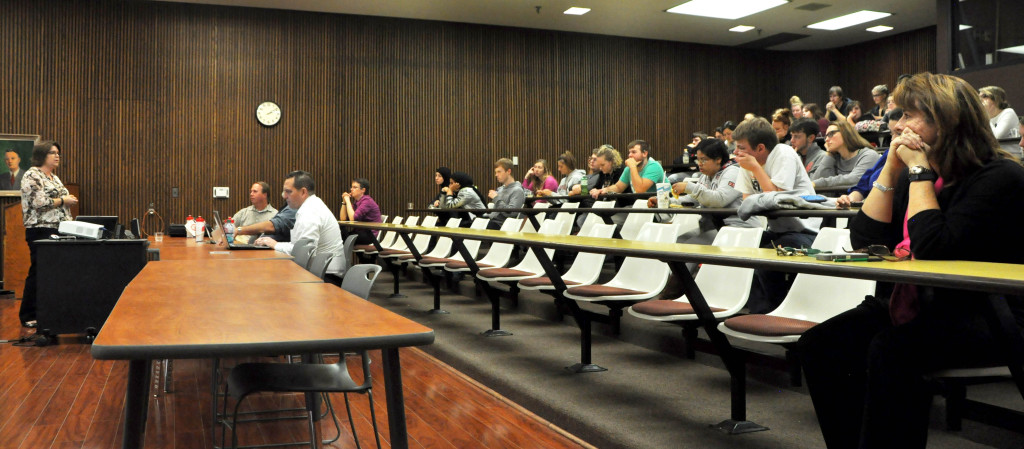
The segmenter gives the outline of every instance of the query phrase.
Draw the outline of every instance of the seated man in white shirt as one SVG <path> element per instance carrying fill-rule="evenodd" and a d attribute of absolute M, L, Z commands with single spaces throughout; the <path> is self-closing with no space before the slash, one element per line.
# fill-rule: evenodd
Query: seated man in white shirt
<path fill-rule="evenodd" d="M 735 160 L 745 171 L 737 180 L 735 188 L 743 194 L 745 198 L 752 194 L 775 191 L 797 191 L 799 195 L 814 195 L 815 191 L 798 153 L 790 146 L 778 143 L 778 138 L 772 126 L 763 117 L 744 121 L 738 125 L 733 135 L 736 142 Z M 769 248 L 775 245 L 798 248 L 810 248 L 821 224 L 821 218 L 807 219 L 785 217 L 768 219 L 768 230 L 762 234 L 761 248 Z M 793 280 L 787 280 L 785 273 L 756 270 L 756 277 L 748 302 L 749 313 L 767 313 L 776 308 L 788 292 Z"/>
<path fill-rule="evenodd" d="M 279 242 L 269 237 L 262 237 L 256 240 L 255 244 L 269 246 L 280 252 L 292 255 L 294 243 L 304 239 L 311 240 L 315 249 L 313 254 L 328 253 L 339 255 L 343 245 L 339 225 L 333 213 L 315 193 L 315 182 L 309 173 L 304 171 L 295 171 L 288 174 L 284 182 L 283 193 L 289 207 L 296 210 L 295 222 L 291 232 L 290 242 Z M 328 268 L 326 273 L 337 273 L 339 267 L 344 263 L 342 257 L 335 257 Z"/>
<path fill-rule="evenodd" d="M 266 182 L 260 181 L 253 184 L 249 193 L 249 197 L 251 205 L 236 212 L 231 218 L 233 218 L 236 228 L 253 225 L 262 222 L 268 221 L 275 216 L 278 212 L 269 202 L 270 185 Z"/>

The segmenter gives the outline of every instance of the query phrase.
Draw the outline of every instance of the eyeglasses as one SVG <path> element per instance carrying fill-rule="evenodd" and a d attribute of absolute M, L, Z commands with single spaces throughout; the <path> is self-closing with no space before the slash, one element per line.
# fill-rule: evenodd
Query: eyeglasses
<path fill-rule="evenodd" d="M 878 244 L 874 244 L 852 252 L 860 253 L 866 253 L 872 256 L 877 256 L 887 261 L 896 262 L 908 260 L 913 257 L 911 249 L 899 247 L 892 251 L 891 251 L 884 245 Z M 843 251 L 851 252 L 847 250 Z"/>
<path fill-rule="evenodd" d="M 811 248 L 803 248 L 805 247 L 798 248 L 788 247 L 784 247 L 780 245 L 775 245 L 773 241 L 772 243 L 775 247 L 778 256 L 814 256 L 818 254 L 823 253 L 823 251 L 817 249 Z"/>
<path fill-rule="evenodd" d="M 708 162 L 712 160 L 706 157 L 697 157 L 696 160 L 698 164 L 703 164 Z"/>
<path fill-rule="evenodd" d="M 839 130 L 832 130 L 834 131 L 830 131 L 825 134 L 825 138 L 828 139 L 832 138 L 835 134 L 839 133 Z"/>

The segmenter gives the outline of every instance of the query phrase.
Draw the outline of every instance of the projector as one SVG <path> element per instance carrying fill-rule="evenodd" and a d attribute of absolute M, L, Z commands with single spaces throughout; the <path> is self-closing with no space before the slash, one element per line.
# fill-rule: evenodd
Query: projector
<path fill-rule="evenodd" d="M 96 224 L 78 221 L 62 221 L 59 225 L 58 230 L 60 234 L 69 235 L 90 239 L 102 239 L 104 230 L 103 226 Z"/>

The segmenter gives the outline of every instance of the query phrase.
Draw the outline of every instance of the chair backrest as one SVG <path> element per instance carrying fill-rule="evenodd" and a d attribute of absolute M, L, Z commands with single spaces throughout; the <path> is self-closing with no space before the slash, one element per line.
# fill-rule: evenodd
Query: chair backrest
<path fill-rule="evenodd" d="M 778 308 L 769 314 L 770 315 L 800 319 L 820 323 L 861 303 L 867 295 L 873 294 L 875 289 L 875 281 L 816 275 L 801 273 L 796 276 L 789 292 Z M 832 251 L 842 251 L 844 246 L 850 249 L 849 229 L 821 228 L 811 248 Z"/>
<path fill-rule="evenodd" d="M 388 231 L 381 231 L 378 235 L 378 240 L 383 248 L 390 248 L 395 242 L 398 237 L 396 233 Z M 391 224 L 401 224 L 403 217 L 397 216 L 392 219 Z M 387 222 L 387 219 L 382 217 L 382 222 Z"/>
<path fill-rule="evenodd" d="M 587 235 L 591 227 L 598 224 L 604 224 L 604 220 L 600 215 L 594 214 L 586 214 L 586 217 L 583 222 L 577 235 Z M 592 208 L 614 208 L 615 201 L 611 201 L 595 201 L 591 207 Z"/>
<path fill-rule="evenodd" d="M 478 263 L 487 264 L 496 267 L 503 267 L 509 263 L 514 245 L 507 243 L 493 243 L 487 253 L 482 259 L 478 260 Z M 520 218 L 507 218 L 501 226 L 500 231 L 511 232 L 517 232 L 521 227 L 524 219 Z"/>
<path fill-rule="evenodd" d="M 554 220 L 562 223 L 562 230 L 557 234 L 566 235 L 570 234 L 577 214 L 574 212 L 558 212 L 556 215 Z M 579 206 L 579 202 L 564 202 L 561 206 L 560 210 L 576 210 Z"/>
<path fill-rule="evenodd" d="M 564 280 L 569 280 L 583 284 L 590 284 L 594 282 L 598 279 L 606 258 L 606 254 L 581 252 L 577 254 L 573 263 L 567 272 L 562 276 Z M 615 228 L 614 224 L 595 223 L 591 225 L 586 234 L 581 232 L 578 236 L 589 237 L 612 238 L 614 234 Z"/>
<path fill-rule="evenodd" d="M 354 234 L 347 236 L 342 247 L 338 253 L 331 255 L 333 256 L 332 260 L 328 260 L 328 264 L 333 260 L 337 260 L 341 262 L 336 264 L 335 269 L 338 270 L 333 273 L 341 278 L 350 265 L 354 247 L 358 236 Z M 323 274 L 319 274 L 311 268 L 315 265 L 315 257 L 310 263 L 310 271 L 318 275 L 323 279 Z M 324 265 L 324 271 L 325 273 L 328 265 Z"/>
<path fill-rule="evenodd" d="M 550 203 L 544 202 L 536 202 L 536 200 L 533 204 L 532 208 L 539 209 L 545 208 L 549 208 L 550 207 Z"/>
<path fill-rule="evenodd" d="M 394 240 L 390 246 L 385 247 L 385 249 L 406 250 L 407 246 L 404 239 L 396 232 L 394 236 Z M 418 224 L 419 216 L 409 216 L 406 220 L 404 224 L 408 226 L 414 226 Z"/>
<path fill-rule="evenodd" d="M 292 251 L 292 255 L 293 259 L 297 264 L 305 269 L 308 268 L 310 259 L 315 248 L 311 239 L 302 239 L 294 243 Z"/>
<path fill-rule="evenodd" d="M 318 253 L 310 258 L 309 265 L 306 269 L 319 278 L 323 279 L 326 273 L 327 269 L 331 262 L 335 257 L 335 255 L 331 253 Z M 344 273 L 344 269 L 338 271 L 338 272 L 340 273 Z M 347 270 L 347 267 L 343 267 Z"/>
<path fill-rule="evenodd" d="M 676 225 L 677 229 L 677 236 L 681 236 L 693 231 L 699 231 L 700 227 L 700 220 L 701 216 L 697 214 L 683 214 L 674 214 L 671 221 L 672 224 Z"/>
<path fill-rule="evenodd" d="M 380 265 L 372 264 L 359 264 L 351 267 L 346 274 L 342 281 L 341 288 L 351 293 L 364 299 L 368 299 L 370 291 L 378 276 L 382 268 Z"/>
<path fill-rule="evenodd" d="M 648 223 L 652 223 L 654 218 L 654 214 L 648 213 L 629 213 L 619 232 L 623 239 L 628 240 L 637 240 L 642 227 Z M 641 199 L 634 202 L 632 208 L 646 208 L 647 200 Z M 623 213 L 630 212 L 626 208 Z M 672 243 L 676 242 L 673 236 Z M 673 230 L 676 227 L 672 226 Z"/>
<path fill-rule="evenodd" d="M 735 313 L 747 302 L 753 278 L 754 270 L 749 268 L 703 264 L 697 274 L 695 280 L 710 307 L 724 308 L 730 314 Z M 725 226 L 720 229 L 712 245 L 719 247 L 739 247 L 758 248 L 763 231 L 761 228 L 744 228 Z"/>
<path fill-rule="evenodd" d="M 423 252 L 429 247 L 431 236 L 424 234 L 418 234 L 413 237 L 413 244 L 418 251 Z M 426 227 L 435 227 L 439 217 L 433 216 L 428 216 L 423 218 L 423 219 L 419 226 Z"/>
<path fill-rule="evenodd" d="M 475 256 L 478 252 L 482 241 L 477 240 L 463 239 L 463 246 L 467 249 L 468 253 Z M 489 219 L 480 217 L 473 220 L 469 229 L 482 230 L 486 229 Z M 452 256 L 462 256 L 457 253 Z M 457 258 L 461 260 L 461 257 Z"/>
<path fill-rule="evenodd" d="M 428 253 L 422 255 L 425 257 L 445 258 L 452 254 L 452 249 L 453 241 L 447 237 L 439 237 L 435 243 L 434 248 Z M 444 226 L 448 228 L 458 228 L 461 223 L 461 219 L 457 218 L 450 218 Z M 473 223 L 480 219 L 481 218 L 476 218 Z"/>
<path fill-rule="evenodd" d="M 532 249 L 528 249 L 522 260 L 512 269 L 536 273 L 544 273 L 544 270 Z M 546 235 L 561 235 L 565 224 L 554 220 L 547 220 L 541 227 L 538 233 Z M 554 249 L 544 249 L 550 259 L 554 253 Z"/>
<path fill-rule="evenodd" d="M 667 283 L 670 269 L 667 264 L 656 259 L 632 257 L 626 257 L 613 279 L 604 285 L 632 289 L 643 291 L 661 291 Z M 632 240 L 637 241 L 669 243 L 676 243 L 676 226 L 672 224 L 664 224 L 649 222 L 643 225 L 640 230 Z"/>

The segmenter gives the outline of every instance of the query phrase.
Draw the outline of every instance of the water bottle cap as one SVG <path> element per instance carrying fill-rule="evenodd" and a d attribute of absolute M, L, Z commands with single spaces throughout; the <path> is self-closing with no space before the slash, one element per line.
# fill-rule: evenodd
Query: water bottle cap
<path fill-rule="evenodd" d="M 188 221 L 189 220 L 193 220 L 193 217 L 190 215 L 188 215 L 186 220 Z"/>

